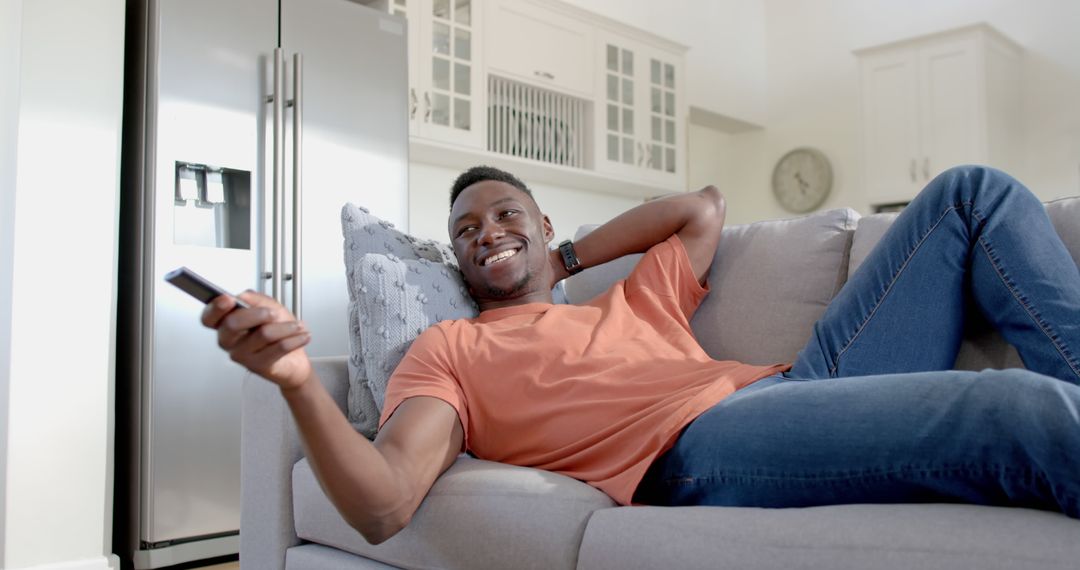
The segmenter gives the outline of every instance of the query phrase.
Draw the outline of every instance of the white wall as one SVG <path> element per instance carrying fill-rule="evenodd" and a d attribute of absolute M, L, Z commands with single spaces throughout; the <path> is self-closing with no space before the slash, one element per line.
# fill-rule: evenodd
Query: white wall
<path fill-rule="evenodd" d="M 0 564 L 6 568 L 106 568 L 116 560 L 108 556 L 111 537 L 112 440 L 110 430 L 112 404 L 119 156 L 122 93 L 124 0 L 5 0 L 0 8 L 3 96 L 0 103 L 0 275 L 4 281 L 0 286 L 0 394 L 6 421 L 0 425 L 3 519 Z"/>
<path fill-rule="evenodd" d="M 524 183 L 531 189 L 541 211 L 549 216 L 555 231 L 556 237 L 553 243 L 572 238 L 576 230 L 580 225 L 604 222 L 641 203 L 640 199 L 588 192 L 542 184 L 535 184 L 524 178 Z M 449 212 L 449 200 L 450 188 L 461 171 L 424 164 L 412 163 L 409 170 L 410 189 L 409 204 L 409 232 L 418 237 L 448 243 L 447 220 Z"/>
<path fill-rule="evenodd" d="M 0 514 L 6 514 L 7 451 L 8 447 L 5 428 L 8 424 L 11 342 L 12 274 L 14 266 L 14 201 L 16 182 L 15 171 L 17 156 L 19 74 L 22 8 L 21 1 L 5 1 L 0 2 L 0 87 L 0 137 Z M 6 536 L 7 516 L 0 516 L 0 537 Z M 5 542 L 0 538 L 0 563 L 5 559 Z"/>
<path fill-rule="evenodd" d="M 816 0 L 812 2 L 764 0 L 767 63 L 767 111 L 762 130 L 733 135 L 718 135 L 712 143 L 700 137 L 690 139 L 691 176 L 699 163 L 723 152 L 730 167 L 719 184 L 729 197 L 729 221 L 735 223 L 788 215 L 773 200 L 768 180 L 776 160 L 793 147 L 807 145 L 822 148 L 834 165 L 834 191 L 822 208 L 852 206 L 866 213 L 870 205 L 861 193 L 860 132 L 857 63 L 851 50 L 982 21 L 989 23 L 1025 47 L 1023 98 L 1024 132 L 1022 166 L 1013 172 L 1043 199 L 1080 194 L 1080 70 L 1080 37 L 1075 28 L 1080 19 L 1080 3 L 1067 0 L 915 0 L 903 3 L 890 0 Z"/>

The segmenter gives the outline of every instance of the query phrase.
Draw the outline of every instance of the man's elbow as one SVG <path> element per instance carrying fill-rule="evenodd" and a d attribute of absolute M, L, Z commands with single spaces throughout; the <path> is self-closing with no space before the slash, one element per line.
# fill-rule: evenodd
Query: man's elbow
<path fill-rule="evenodd" d="M 392 515 L 374 519 L 364 518 L 363 520 L 347 519 L 348 524 L 362 535 L 369 544 L 378 545 L 390 539 L 407 526 L 411 520 L 411 515 Z"/>
<path fill-rule="evenodd" d="M 726 203 L 724 195 L 714 186 L 710 185 L 701 189 L 698 193 L 701 197 L 704 203 L 694 210 L 701 217 L 708 221 L 716 222 L 718 219 L 722 225 L 726 210 Z"/>

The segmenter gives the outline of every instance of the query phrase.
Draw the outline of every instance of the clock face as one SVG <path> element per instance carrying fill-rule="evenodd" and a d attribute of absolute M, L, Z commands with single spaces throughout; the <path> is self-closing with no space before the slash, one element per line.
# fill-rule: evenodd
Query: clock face
<path fill-rule="evenodd" d="M 774 194 L 782 206 L 789 211 L 799 213 L 812 211 L 822 204 L 830 192 L 832 183 L 832 172 L 828 159 L 820 151 L 810 148 L 798 148 L 789 152 L 780 159 L 774 169 L 772 177 L 772 186 Z"/>

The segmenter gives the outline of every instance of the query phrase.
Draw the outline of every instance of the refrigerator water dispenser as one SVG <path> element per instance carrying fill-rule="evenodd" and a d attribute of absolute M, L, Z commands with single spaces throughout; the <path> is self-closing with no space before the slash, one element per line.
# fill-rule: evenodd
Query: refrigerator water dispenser
<path fill-rule="evenodd" d="M 251 209 L 250 172 L 236 169 L 215 167 L 197 163 L 177 162 L 175 172 L 175 188 L 173 214 L 173 240 L 175 244 L 234 249 L 250 249 L 251 239 Z"/>

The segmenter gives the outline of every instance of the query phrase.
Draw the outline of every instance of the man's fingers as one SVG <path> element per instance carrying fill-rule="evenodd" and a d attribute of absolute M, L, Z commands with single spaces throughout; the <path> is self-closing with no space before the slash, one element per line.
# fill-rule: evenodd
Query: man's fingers
<path fill-rule="evenodd" d="M 297 320 L 279 323 L 268 323 L 248 331 L 246 335 L 239 339 L 234 347 L 235 352 L 246 354 L 255 354 L 273 344 L 288 338 L 308 333 L 307 327 Z"/>
<path fill-rule="evenodd" d="M 235 300 L 227 295 L 222 295 L 217 297 L 205 305 L 201 315 L 201 321 L 203 325 L 209 328 L 217 328 L 222 320 L 236 305 Z"/>
<path fill-rule="evenodd" d="M 275 362 L 287 354 L 303 347 L 310 343 L 311 337 L 310 332 L 306 331 L 282 339 L 270 344 L 266 345 L 253 355 L 253 365 L 258 368 L 268 368 Z"/>

